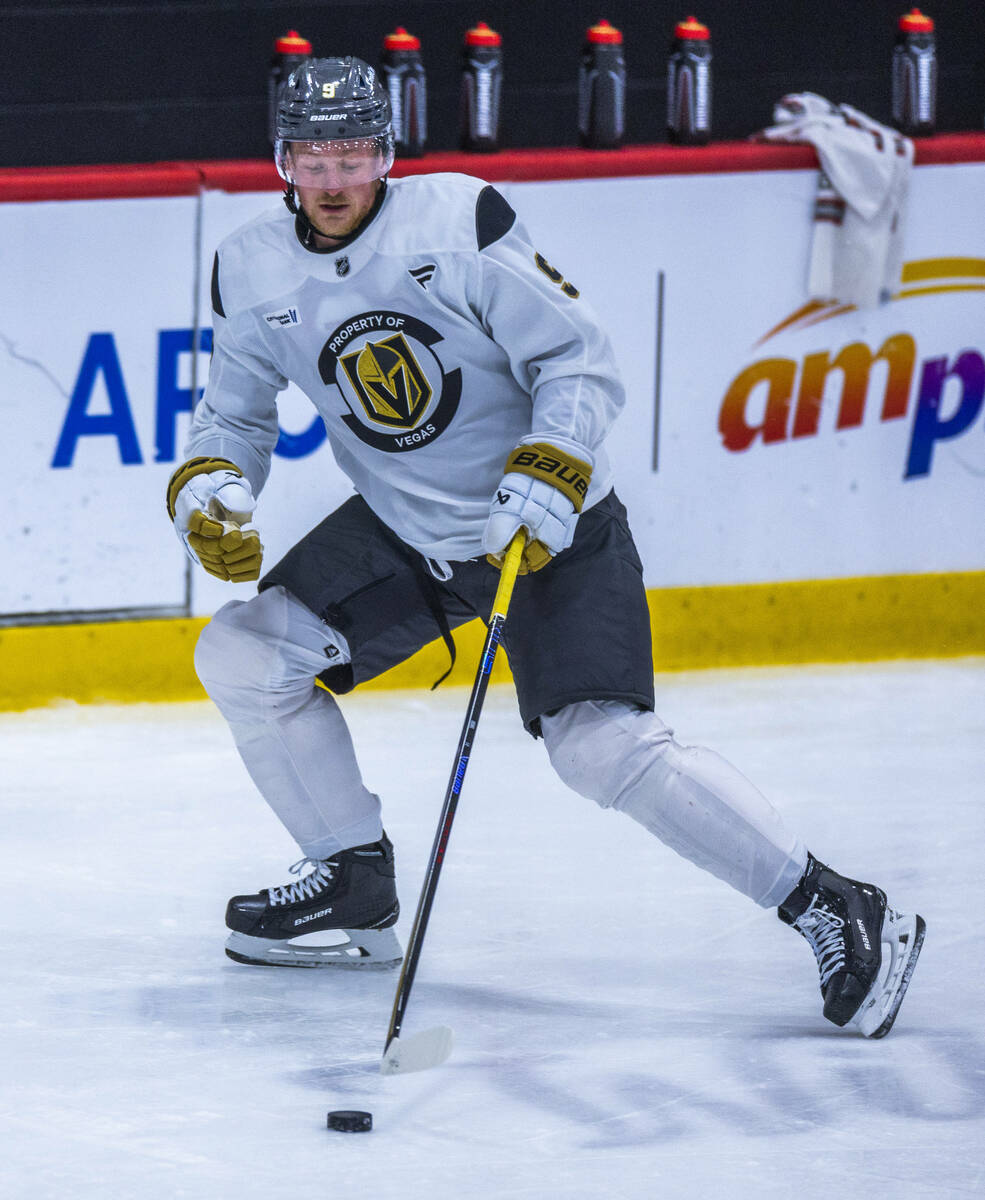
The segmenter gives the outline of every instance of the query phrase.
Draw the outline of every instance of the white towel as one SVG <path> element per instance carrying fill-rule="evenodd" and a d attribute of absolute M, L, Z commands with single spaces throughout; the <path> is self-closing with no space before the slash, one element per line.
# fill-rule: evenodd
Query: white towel
<path fill-rule="evenodd" d="M 914 148 L 911 140 L 845 104 L 836 105 L 811 92 L 784 96 L 774 108 L 775 125 L 756 136 L 769 141 L 806 142 L 814 145 L 821 163 L 814 209 L 814 234 L 808 278 L 808 294 L 811 299 L 833 300 L 869 309 L 887 301 L 899 285 L 903 256 L 903 229 Z"/>

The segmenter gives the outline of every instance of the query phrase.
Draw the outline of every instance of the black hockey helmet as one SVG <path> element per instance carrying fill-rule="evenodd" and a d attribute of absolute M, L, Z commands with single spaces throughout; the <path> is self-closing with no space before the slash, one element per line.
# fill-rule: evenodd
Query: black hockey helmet
<path fill-rule="evenodd" d="M 372 179 L 386 175 L 393 165 L 394 142 L 390 99 L 375 70 L 364 61 L 354 56 L 327 58 L 309 58 L 289 75 L 279 89 L 275 127 L 275 159 L 278 171 L 288 184 L 302 183 L 292 165 L 290 150 L 292 144 L 302 143 L 309 154 L 337 159 L 347 155 L 377 159 Z"/>

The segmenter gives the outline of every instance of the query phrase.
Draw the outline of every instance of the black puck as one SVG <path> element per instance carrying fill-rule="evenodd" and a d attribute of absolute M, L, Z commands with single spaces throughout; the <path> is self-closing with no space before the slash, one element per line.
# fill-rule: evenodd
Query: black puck
<path fill-rule="evenodd" d="M 339 1110 L 327 1112 L 327 1127 L 336 1131 L 349 1132 L 367 1132 L 373 1130 L 372 1114 L 368 1112 L 355 1110 Z"/>

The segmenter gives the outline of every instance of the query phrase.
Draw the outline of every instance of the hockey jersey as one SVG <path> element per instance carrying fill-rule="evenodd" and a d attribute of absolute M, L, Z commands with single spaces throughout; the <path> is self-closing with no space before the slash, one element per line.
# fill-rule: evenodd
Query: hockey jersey
<path fill-rule="evenodd" d="M 538 253 L 505 199 L 491 186 L 465 175 L 435 174 L 392 181 L 374 220 L 349 244 L 334 251 L 311 251 L 299 241 L 293 217 L 282 207 L 241 227 L 219 244 L 213 272 L 214 348 L 207 388 L 194 413 L 185 454 L 225 457 L 237 464 L 259 495 L 278 436 L 276 395 L 292 380 L 308 395 L 323 419 L 335 460 L 378 517 L 403 540 L 428 557 L 454 561 L 478 557 L 490 503 L 510 451 L 521 442 L 547 441 L 590 462 L 594 467 L 586 508 L 600 500 L 613 485 L 602 441 L 625 399 L 608 339 L 576 287 Z"/>

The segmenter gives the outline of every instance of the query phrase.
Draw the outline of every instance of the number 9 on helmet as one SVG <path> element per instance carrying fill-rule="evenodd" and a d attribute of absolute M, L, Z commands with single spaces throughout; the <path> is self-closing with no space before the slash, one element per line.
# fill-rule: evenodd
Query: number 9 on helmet
<path fill-rule="evenodd" d="M 386 176 L 395 160 L 390 99 L 375 70 L 359 58 L 349 56 L 335 58 L 309 58 L 289 75 L 279 89 L 276 114 L 274 155 L 278 172 L 289 186 L 337 188 L 361 184 Z"/>

